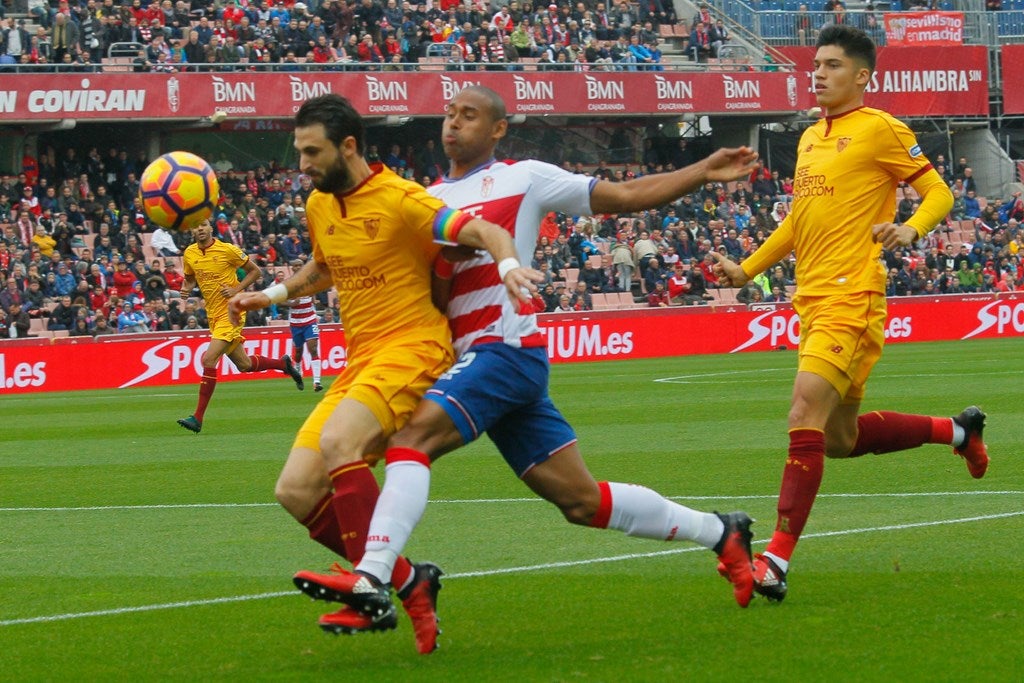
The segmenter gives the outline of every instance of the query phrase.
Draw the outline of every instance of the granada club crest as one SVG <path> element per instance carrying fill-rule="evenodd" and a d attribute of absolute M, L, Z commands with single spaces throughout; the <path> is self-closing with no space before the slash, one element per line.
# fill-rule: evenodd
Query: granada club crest
<path fill-rule="evenodd" d="M 488 197 L 493 189 L 494 181 L 493 177 L 488 175 L 482 179 L 481 192 L 480 190 L 481 197 Z"/>
<path fill-rule="evenodd" d="M 837 152 L 839 153 L 843 152 L 852 141 L 852 138 L 846 137 L 840 137 L 837 142 Z"/>
<path fill-rule="evenodd" d="M 375 239 L 380 229 L 380 218 L 373 218 L 371 219 L 364 219 L 363 223 L 364 229 L 369 239 Z"/>

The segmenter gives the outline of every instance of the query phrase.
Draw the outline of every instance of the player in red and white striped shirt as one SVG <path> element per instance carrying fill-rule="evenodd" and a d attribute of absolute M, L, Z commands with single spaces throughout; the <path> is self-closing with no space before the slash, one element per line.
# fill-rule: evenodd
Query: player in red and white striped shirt
<path fill-rule="evenodd" d="M 392 437 L 386 456 L 386 482 L 377 503 L 363 557 L 342 600 L 357 609 L 376 609 L 389 597 L 383 586 L 390 580 L 392 566 L 424 510 L 428 498 L 431 461 L 487 432 L 512 469 L 534 492 L 559 507 L 569 522 L 660 540 L 690 540 L 713 550 L 726 566 L 736 601 L 745 608 L 752 594 L 750 517 L 741 512 L 724 515 L 702 512 L 679 505 L 642 486 L 594 481 L 581 458 L 575 433 L 547 396 L 549 358 L 532 307 L 501 301 L 500 276 L 519 265 L 517 258 L 506 258 L 497 264 L 487 256 L 454 263 L 435 262 L 436 275 L 450 283 L 448 310 L 459 360 L 435 382 L 406 425 Z M 549 211 L 583 214 L 625 212 L 665 204 L 709 181 L 726 181 L 745 176 L 758 156 L 748 148 L 719 150 L 709 158 L 678 171 L 615 184 L 571 174 L 539 161 L 496 162 L 493 149 L 508 130 L 504 103 L 493 90 L 474 85 L 459 92 L 449 105 L 441 139 L 451 162 L 449 175 L 429 190 L 453 206 L 503 226 L 512 234 L 520 260 L 527 261 L 536 246 L 541 218 Z"/>
<path fill-rule="evenodd" d="M 297 369 L 301 374 L 304 349 L 309 350 L 315 392 L 321 392 L 323 388 L 321 381 L 321 363 L 318 350 L 319 330 L 318 325 L 319 319 L 315 309 L 314 298 L 310 296 L 296 298 L 289 301 L 289 324 L 293 343 L 292 358 Z"/>

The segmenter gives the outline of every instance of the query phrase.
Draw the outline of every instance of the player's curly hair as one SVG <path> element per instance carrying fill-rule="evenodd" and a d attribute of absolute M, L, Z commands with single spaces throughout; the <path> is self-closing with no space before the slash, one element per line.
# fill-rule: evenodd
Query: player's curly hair
<path fill-rule="evenodd" d="M 876 62 L 876 50 L 875 45 L 871 38 L 862 30 L 845 24 L 828 25 L 820 31 L 816 44 L 817 48 L 830 45 L 840 46 L 848 57 L 863 62 L 871 72 L 875 72 Z"/>
<path fill-rule="evenodd" d="M 306 127 L 321 123 L 325 127 L 325 136 L 337 146 L 347 137 L 351 136 L 356 140 L 358 154 L 364 154 L 365 128 L 362 118 L 347 99 L 337 94 L 325 94 L 308 100 L 302 104 L 295 116 L 295 127 Z"/>

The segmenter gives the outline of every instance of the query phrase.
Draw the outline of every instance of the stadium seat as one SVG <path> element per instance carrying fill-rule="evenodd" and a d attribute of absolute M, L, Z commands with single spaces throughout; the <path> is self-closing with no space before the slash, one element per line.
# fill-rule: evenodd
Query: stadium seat
<path fill-rule="evenodd" d="M 133 70 L 133 57 L 106 57 L 102 59 L 101 68 L 104 73 L 131 73 Z"/>
<path fill-rule="evenodd" d="M 444 71 L 445 67 L 446 58 L 442 57 L 418 57 L 419 70 L 425 72 L 431 72 Z"/>
<path fill-rule="evenodd" d="M 737 295 L 739 291 L 739 288 L 722 288 L 715 291 L 718 294 L 720 303 L 728 305 L 737 304 L 738 302 Z"/>

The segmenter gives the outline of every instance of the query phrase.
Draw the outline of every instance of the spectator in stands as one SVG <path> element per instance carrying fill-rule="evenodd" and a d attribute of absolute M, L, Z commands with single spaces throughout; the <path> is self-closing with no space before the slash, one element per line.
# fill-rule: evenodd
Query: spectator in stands
<path fill-rule="evenodd" d="M 628 242 L 619 240 L 615 242 L 610 251 L 612 259 L 613 276 L 617 285 L 618 291 L 627 292 L 631 291 L 632 280 L 636 269 L 633 251 L 629 246 Z"/>
<path fill-rule="evenodd" d="M 7 310 L 7 316 L 3 324 L 7 327 L 7 333 L 10 338 L 20 338 L 35 337 L 29 331 L 31 327 L 31 321 L 28 314 L 22 311 L 19 305 L 11 305 Z"/>
<path fill-rule="evenodd" d="M 712 50 L 715 57 L 720 57 L 721 48 L 731 40 L 731 33 L 724 23 L 723 19 L 719 18 L 708 28 L 711 41 Z"/>
<path fill-rule="evenodd" d="M 660 283 L 664 285 L 667 281 L 669 273 L 663 267 L 658 258 L 652 257 L 647 260 L 647 266 L 643 274 L 643 279 L 646 291 L 650 292 L 654 290 L 655 284 Z"/>
<path fill-rule="evenodd" d="M 63 295 L 56 307 L 51 311 L 48 326 L 48 330 L 69 330 L 74 326 L 75 314 L 71 296 Z"/>
<path fill-rule="evenodd" d="M 586 283 L 582 280 L 577 282 L 570 299 L 570 306 L 573 310 L 580 311 L 586 311 L 593 310 L 592 296 L 590 291 L 588 291 Z"/>
<path fill-rule="evenodd" d="M 114 329 L 109 326 L 107 318 L 102 315 L 97 315 L 92 331 L 93 337 L 110 335 L 115 333 Z"/>
<path fill-rule="evenodd" d="M 637 71 L 637 58 L 630 50 L 630 44 L 624 35 L 619 35 L 618 39 L 610 49 L 609 51 L 615 67 L 619 71 Z"/>
<path fill-rule="evenodd" d="M 586 289 L 592 294 L 604 292 L 605 273 L 602 268 L 589 259 L 585 259 L 582 267 L 579 272 L 579 281 L 585 283 Z"/>
<path fill-rule="evenodd" d="M 558 299 L 558 303 L 553 312 L 572 312 L 575 310 L 572 306 L 570 296 L 564 293 L 559 295 Z"/>
<path fill-rule="evenodd" d="M 760 303 L 763 299 L 763 291 L 760 285 L 752 281 L 748 281 L 736 294 L 736 300 L 740 303 L 746 304 L 755 303 Z"/>
<path fill-rule="evenodd" d="M 668 291 L 665 288 L 664 282 L 658 281 L 653 288 L 647 293 L 647 305 L 650 307 L 670 307 L 671 301 Z"/>

